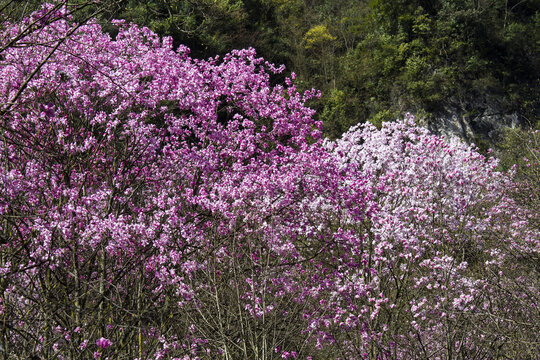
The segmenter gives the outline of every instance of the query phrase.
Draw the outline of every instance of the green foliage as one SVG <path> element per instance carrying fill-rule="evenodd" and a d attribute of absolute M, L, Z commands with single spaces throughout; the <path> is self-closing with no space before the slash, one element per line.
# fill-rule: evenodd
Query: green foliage
<path fill-rule="evenodd" d="M 328 27 L 332 34 L 339 34 L 331 29 L 346 25 L 349 34 L 353 33 L 354 46 L 340 37 L 336 40 L 333 54 L 323 54 L 327 57 L 333 55 L 338 74 L 330 83 L 316 83 L 327 95 L 336 86 L 354 99 L 354 108 L 361 111 L 347 112 L 348 120 L 333 120 L 342 123 L 370 121 L 381 118 L 382 114 L 391 114 L 424 109 L 430 113 L 436 113 L 444 108 L 450 98 L 460 101 L 474 98 L 483 94 L 494 94 L 498 102 L 504 105 L 506 111 L 517 111 L 529 118 L 537 116 L 538 98 L 537 82 L 538 66 L 538 17 L 532 1 L 515 2 L 498 0 L 489 3 L 465 0 L 461 1 L 371 1 L 368 8 L 345 4 L 342 9 L 351 6 L 347 16 L 334 23 L 328 22 Z M 324 115 L 327 132 L 331 137 L 340 136 L 335 131 L 340 127 L 328 124 L 331 120 Z M 329 94 L 322 101 L 334 101 Z M 311 78 L 317 78 L 312 74 L 305 74 Z"/>
<path fill-rule="evenodd" d="M 374 125 L 379 129 L 382 127 L 383 122 L 385 122 L 394 121 L 399 115 L 399 113 L 393 112 L 390 110 L 383 110 L 371 116 L 368 120 L 370 122 Z"/>
<path fill-rule="evenodd" d="M 323 46 L 327 43 L 331 42 L 337 39 L 337 37 L 331 35 L 328 30 L 326 25 L 316 25 L 307 31 L 304 37 L 305 45 L 306 49 Z"/>
<path fill-rule="evenodd" d="M 17 2 L 12 1 L 8 0 L 0 0 L 0 11 L 2 22 L 7 19 L 14 21 L 20 20 L 29 14 L 37 9 L 42 2 L 39 0 L 28 0 Z"/>
<path fill-rule="evenodd" d="M 540 120 L 533 129 L 525 130 L 520 128 L 507 130 L 499 147 L 499 155 L 501 158 L 500 169 L 507 170 L 513 167 L 515 168 L 518 187 L 515 192 L 515 198 L 521 205 L 530 209 L 533 216 L 533 220 L 536 227 L 540 229 Z"/>
<path fill-rule="evenodd" d="M 525 130 L 521 128 L 509 129 L 506 131 L 500 144 L 501 155 L 501 161 L 500 166 L 502 170 L 508 170 L 515 164 L 518 178 L 536 178 L 540 181 L 540 174 L 536 174 L 540 168 L 534 168 L 531 164 L 536 163 L 540 164 L 540 129 L 540 122 L 535 129 Z"/>
<path fill-rule="evenodd" d="M 432 115 L 446 108 L 449 100 L 463 103 L 489 93 L 508 113 L 517 112 L 524 118 L 533 121 L 538 118 L 539 33 L 540 17 L 538 0 L 398 0 L 392 1 L 370 0 L 103 0 L 99 4 L 103 24 L 114 36 L 115 28 L 107 24 L 110 19 L 121 18 L 146 26 L 160 34 L 172 36 L 176 45 L 184 44 L 191 48 L 193 57 L 206 58 L 225 53 L 235 48 L 255 47 L 259 55 L 277 64 L 284 64 L 298 75 L 297 83 L 301 91 L 316 88 L 323 92 L 322 98 L 311 103 L 324 123 L 326 136 L 338 138 L 350 125 L 367 121 L 377 122 L 394 114 L 424 110 Z M 40 0 L 27 0 L 24 7 L 36 7 Z M 82 3 L 88 0 L 71 0 L 70 3 Z M 11 12 L 22 10 L 11 5 Z"/>
<path fill-rule="evenodd" d="M 335 89 L 331 89 L 328 94 L 322 111 L 319 118 L 327 125 L 326 131 L 331 134 L 341 134 L 347 131 L 351 127 L 356 123 L 350 121 L 349 113 L 354 112 L 354 109 L 351 103 L 351 98 L 348 94 L 341 90 Z"/>

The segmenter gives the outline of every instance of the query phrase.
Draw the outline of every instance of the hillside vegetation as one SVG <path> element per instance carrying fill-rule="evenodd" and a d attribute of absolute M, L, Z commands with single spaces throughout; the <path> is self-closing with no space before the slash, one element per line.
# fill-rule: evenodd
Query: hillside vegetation
<path fill-rule="evenodd" d="M 286 64 L 289 70 L 297 73 L 300 87 L 321 89 L 323 96 L 314 105 L 325 125 L 325 134 L 337 138 L 353 124 L 369 121 L 377 125 L 410 111 L 429 118 L 450 104 L 461 104 L 470 117 L 484 110 L 472 103 L 478 97 L 487 95 L 506 113 L 518 112 L 523 125 L 534 125 L 538 120 L 538 92 L 540 3 L 536 0 L 430 0 L 396 1 L 268 0 L 132 1 L 124 3 L 108 16 L 118 16 L 149 27 L 161 35 L 172 35 L 176 42 L 188 45 L 196 57 L 209 57 L 227 52 L 235 48 L 254 47 L 261 56 L 278 64 Z"/>
<path fill-rule="evenodd" d="M 509 129 L 500 143 L 506 157 L 500 161 L 473 145 L 433 135 L 410 113 L 386 123 L 382 115 L 352 126 L 334 139 L 329 131 L 345 125 L 352 110 L 363 100 L 338 89 L 339 65 L 369 37 L 350 38 L 351 53 L 337 47 L 336 23 L 316 21 L 302 29 L 297 48 L 285 41 L 275 56 L 311 53 L 313 63 L 299 62 L 299 76 L 261 57 L 252 47 L 204 59 L 204 54 L 246 34 L 249 15 L 262 22 L 250 24 L 256 29 L 273 20 L 277 29 L 301 14 L 310 22 L 305 2 L 240 3 L 225 1 L 175 3 L 186 27 L 164 27 L 175 13 L 163 3 L 148 3 L 145 12 L 140 2 L 78 1 L 49 4 L 2 2 L 0 30 L 0 359 L 157 359 L 180 360 L 292 359 L 351 360 L 428 359 L 535 359 L 540 351 L 540 305 L 539 132 L 532 129 Z M 362 7 L 389 41 L 408 30 L 385 20 L 393 10 L 375 2 Z M 186 41 L 200 41 L 192 51 L 173 37 L 161 37 L 146 27 L 107 17 L 119 14 L 146 17 L 154 28 L 183 34 Z M 305 90 L 310 76 L 337 97 L 331 102 L 317 90 Z M 231 27 L 230 38 L 204 22 L 213 19 Z M 386 89 L 392 93 L 414 81 L 403 79 Z M 266 37 L 257 37 L 263 50 L 274 37 L 269 29 Z M 400 101 L 416 101 L 413 95 L 388 105 L 389 115 Z M 311 105 L 321 106 L 319 117 Z"/>
<path fill-rule="evenodd" d="M 288 71 L 296 72 L 300 89 L 315 88 L 322 91 L 322 98 L 309 104 L 318 111 L 318 117 L 323 121 L 325 134 L 332 138 L 338 137 L 352 125 L 369 121 L 380 127 L 382 121 L 391 121 L 409 111 L 429 120 L 439 113 L 456 108 L 467 118 L 481 115 L 486 108 L 474 101 L 487 96 L 490 104 L 495 104 L 498 112 L 519 113 L 519 122 L 525 126 L 534 126 L 538 120 L 538 95 L 540 2 L 536 0 L 417 0 L 410 1 L 348 0 L 141 0 L 104 0 L 96 6 L 104 11 L 98 15 L 106 29 L 114 33 L 108 22 L 115 17 L 149 27 L 161 36 L 172 36 L 176 45 L 183 44 L 190 48 L 194 57 L 207 58 L 236 49 L 254 47 L 259 55 L 276 64 L 286 64 Z M 30 10 L 41 1 L 27 1 Z"/>

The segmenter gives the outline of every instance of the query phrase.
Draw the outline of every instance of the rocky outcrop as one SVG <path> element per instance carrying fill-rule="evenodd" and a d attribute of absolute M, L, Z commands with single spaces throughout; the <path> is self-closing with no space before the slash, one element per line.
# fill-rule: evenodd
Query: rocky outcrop
<path fill-rule="evenodd" d="M 500 139 L 500 137 L 506 128 L 515 128 L 520 124 L 521 120 L 518 113 L 514 111 L 508 111 L 506 107 L 495 101 L 490 96 L 484 96 L 479 98 L 466 101 L 459 101 L 450 98 L 442 110 L 429 116 L 419 119 L 419 123 L 427 128 L 435 134 L 450 137 L 457 137 L 468 143 L 476 143 L 481 142 L 490 147 L 494 146 Z"/>

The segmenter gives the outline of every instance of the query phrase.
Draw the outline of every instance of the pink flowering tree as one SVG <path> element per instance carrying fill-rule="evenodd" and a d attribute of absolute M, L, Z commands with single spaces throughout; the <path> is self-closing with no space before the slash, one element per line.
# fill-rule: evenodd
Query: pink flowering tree
<path fill-rule="evenodd" d="M 40 358 L 273 359 L 292 358 L 350 359 L 526 357 L 538 350 L 538 231 L 528 225 L 530 213 L 516 205 L 506 193 L 514 186 L 510 176 L 495 171 L 496 160 L 482 158 L 473 148 L 429 135 L 409 119 L 386 125 L 380 131 L 368 126 L 353 128 L 334 144 L 320 139 L 320 124 L 305 104 L 316 92 L 297 93 L 292 76 L 284 84 L 271 85 L 271 75 L 283 71 L 255 56 L 254 49 L 235 51 L 221 59 L 190 59 L 188 48 L 173 49 L 171 38 L 161 39 L 147 29 L 117 21 L 119 32 L 114 40 L 94 22 L 74 25 L 64 11 L 47 6 L 21 23 L 4 25 L 0 30 L 0 325 L 0 353 L 5 357 Z M 45 14 L 55 14 L 56 20 L 34 31 L 20 32 Z"/>
<path fill-rule="evenodd" d="M 2 226 L 2 350 L 9 354 L 79 357 L 94 353 L 98 356 L 195 356 L 199 353 L 228 358 L 282 356 L 274 349 L 298 346 L 286 334 L 298 333 L 300 347 L 308 336 L 287 326 L 302 312 L 302 282 L 306 277 L 300 264 L 317 255 L 320 246 L 304 240 L 300 250 L 294 242 L 311 223 L 300 215 L 311 197 L 329 193 L 337 175 L 326 152 L 317 144 L 320 125 L 311 118 L 313 112 L 302 104 L 317 93 L 298 94 L 292 84 L 270 87 L 270 74 L 282 71 L 254 56 L 254 50 L 236 51 L 222 59 L 203 61 L 188 58 L 188 48 L 171 49 L 171 38 L 162 40 L 148 30 L 122 24 L 114 41 L 94 23 L 79 26 L 61 19 L 16 40 L 2 52 L 1 85 L 2 139 L 1 206 Z M 24 24 L 13 24 L 3 29 L 2 39 L 8 44 Z M 311 234 L 323 238 L 324 229 L 318 226 Z M 294 304 L 285 314 L 282 304 Z M 16 46 L 20 42 L 34 46 Z"/>

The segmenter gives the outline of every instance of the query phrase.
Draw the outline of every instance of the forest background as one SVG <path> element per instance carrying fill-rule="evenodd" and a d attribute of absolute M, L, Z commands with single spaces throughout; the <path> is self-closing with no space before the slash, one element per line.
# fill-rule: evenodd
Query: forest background
<path fill-rule="evenodd" d="M 191 49 L 191 57 L 207 58 L 225 54 L 233 49 L 253 47 L 260 56 L 277 65 L 285 64 L 288 70 L 282 78 L 295 71 L 299 90 L 315 88 L 322 91 L 322 98 L 308 104 L 317 110 L 317 118 L 323 121 L 325 136 L 337 138 L 355 124 L 369 121 L 379 127 L 383 121 L 391 121 L 410 111 L 436 129 L 438 119 L 455 113 L 466 121 L 477 118 L 490 109 L 485 103 L 495 104 L 497 113 L 516 114 L 517 123 L 527 128 L 538 126 L 538 48 L 540 41 L 538 31 L 540 2 L 536 0 L 416 0 L 409 1 L 351 0 L 105 0 L 84 8 L 79 14 L 81 19 L 97 10 L 102 26 L 113 34 L 117 29 L 109 23 L 113 19 L 123 19 L 148 27 L 161 36 L 172 36 L 176 47 L 182 43 Z M 486 149 L 500 143 L 497 136 L 487 137 L 481 123 L 471 121 L 473 135 L 467 139 Z M 11 16 L 20 17 L 35 9 L 42 1 L 3 1 Z M 477 99 L 487 99 L 481 104 Z"/>

